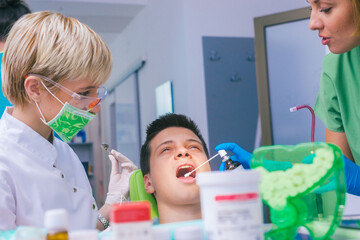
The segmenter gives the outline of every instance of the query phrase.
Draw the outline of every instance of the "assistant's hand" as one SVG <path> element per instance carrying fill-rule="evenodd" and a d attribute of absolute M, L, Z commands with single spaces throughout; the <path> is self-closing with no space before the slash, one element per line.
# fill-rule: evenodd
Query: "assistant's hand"
<path fill-rule="evenodd" d="M 355 195 L 360 196 L 360 166 L 359 166 L 350 160 L 345 156 L 343 156 L 344 158 L 345 179 L 346 182 L 347 192 Z"/>
<path fill-rule="evenodd" d="M 137 168 L 135 164 L 121 153 L 114 150 L 112 150 L 109 156 L 112 165 L 109 184 L 108 191 L 105 203 L 109 204 L 120 203 L 125 200 L 126 200 L 129 192 L 129 179 L 131 175 Z M 121 171 L 119 170 L 121 165 Z"/>
<path fill-rule="evenodd" d="M 347 190 L 347 194 L 348 193 L 355 195 L 360 196 L 360 166 L 359 166 L 350 160 L 345 156 L 343 155 L 344 168 L 345 174 L 345 181 Z M 331 180 L 329 183 L 319 188 L 314 191 L 316 193 L 322 193 L 334 190 L 336 189 L 336 185 L 335 180 Z"/>
<path fill-rule="evenodd" d="M 215 147 L 215 151 L 223 150 L 227 150 L 231 151 L 236 155 L 231 156 L 231 159 L 240 163 L 241 163 L 244 169 L 250 169 L 250 163 L 252 155 L 253 154 L 249 153 L 243 149 L 238 145 L 235 143 L 222 143 Z M 224 171 L 225 165 L 224 161 L 220 166 L 219 171 Z"/>

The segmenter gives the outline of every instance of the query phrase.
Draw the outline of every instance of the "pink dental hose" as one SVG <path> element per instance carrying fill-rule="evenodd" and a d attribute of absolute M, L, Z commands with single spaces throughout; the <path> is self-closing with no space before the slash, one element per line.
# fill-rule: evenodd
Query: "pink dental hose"
<path fill-rule="evenodd" d="M 301 105 L 299 106 L 298 106 L 290 108 L 290 112 L 294 112 L 300 109 L 306 108 L 309 109 L 312 115 L 312 119 L 311 134 L 311 142 L 314 142 L 314 138 L 315 124 L 315 115 L 313 110 L 310 106 L 306 105 Z"/>

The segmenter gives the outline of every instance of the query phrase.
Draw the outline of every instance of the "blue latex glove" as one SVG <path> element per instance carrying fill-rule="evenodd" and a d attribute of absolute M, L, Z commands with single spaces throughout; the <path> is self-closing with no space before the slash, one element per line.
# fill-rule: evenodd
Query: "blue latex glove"
<path fill-rule="evenodd" d="M 360 196 L 360 166 L 359 166 L 350 160 L 345 156 L 343 156 L 344 158 L 345 178 L 347 190 L 348 193 L 355 195 Z"/>
<path fill-rule="evenodd" d="M 224 150 L 228 150 L 234 153 L 236 155 L 231 156 L 231 160 L 241 163 L 244 169 L 250 169 L 250 163 L 252 155 L 253 154 L 249 153 L 243 149 L 238 145 L 235 143 L 222 143 L 215 147 L 215 151 Z M 219 171 L 224 171 L 225 167 L 225 163 L 223 161 L 220 166 Z"/>
<path fill-rule="evenodd" d="M 360 196 L 360 166 L 354 163 L 345 156 L 343 156 L 344 163 L 345 177 L 347 192 L 348 193 L 355 195 Z M 335 190 L 336 186 L 335 181 L 332 181 L 326 185 L 315 190 L 315 193 L 322 193 L 327 192 L 333 190 Z"/>

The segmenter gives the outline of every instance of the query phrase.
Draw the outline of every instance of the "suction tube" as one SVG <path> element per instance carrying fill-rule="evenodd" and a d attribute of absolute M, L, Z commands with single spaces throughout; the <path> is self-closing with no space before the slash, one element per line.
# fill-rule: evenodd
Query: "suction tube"
<path fill-rule="evenodd" d="M 315 115 L 313 110 L 310 106 L 306 105 L 302 105 L 298 106 L 290 108 L 290 112 L 294 112 L 300 109 L 306 108 L 309 109 L 312 115 L 312 119 L 311 134 L 311 142 L 314 142 L 315 126 Z"/>

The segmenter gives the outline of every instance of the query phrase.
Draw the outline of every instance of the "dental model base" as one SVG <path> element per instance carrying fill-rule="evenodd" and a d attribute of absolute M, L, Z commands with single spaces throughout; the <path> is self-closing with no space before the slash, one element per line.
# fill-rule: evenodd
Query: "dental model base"
<path fill-rule="evenodd" d="M 251 167 L 262 172 L 262 178 L 260 186 L 260 191 L 262 200 L 270 209 L 270 219 L 273 224 L 273 228 L 269 232 L 265 233 L 265 239 L 272 239 L 281 240 L 294 239 L 298 229 L 301 225 L 308 230 L 312 240 L 322 240 L 329 239 L 339 225 L 342 215 L 345 202 L 345 182 L 343 162 L 341 150 L 337 146 L 325 143 L 316 142 L 314 143 L 305 143 L 293 146 L 269 146 L 261 147 L 254 151 L 251 163 Z"/>

